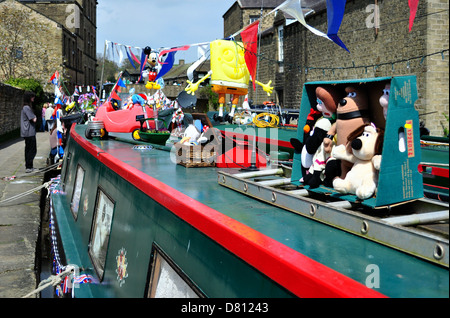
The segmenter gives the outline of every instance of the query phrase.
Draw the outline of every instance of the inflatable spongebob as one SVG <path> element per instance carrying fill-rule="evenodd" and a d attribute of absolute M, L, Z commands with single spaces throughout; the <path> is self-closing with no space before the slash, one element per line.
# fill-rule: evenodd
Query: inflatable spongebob
<path fill-rule="evenodd" d="M 224 40 L 217 40 L 210 43 L 211 69 L 208 74 L 195 83 L 188 81 L 188 85 L 185 90 L 189 93 L 193 95 L 198 88 L 199 84 L 211 76 L 211 86 L 213 91 L 219 94 L 219 120 L 223 120 L 223 109 L 225 102 L 226 93 L 232 95 L 232 108 L 229 114 L 230 118 L 234 116 L 235 108 L 239 101 L 239 97 L 247 95 L 248 91 L 248 84 L 250 79 L 250 75 L 245 62 L 244 53 L 245 53 L 243 43 Z M 272 81 L 269 81 L 266 85 L 255 80 L 255 83 L 261 86 L 269 97 L 273 89 L 270 85 Z"/>

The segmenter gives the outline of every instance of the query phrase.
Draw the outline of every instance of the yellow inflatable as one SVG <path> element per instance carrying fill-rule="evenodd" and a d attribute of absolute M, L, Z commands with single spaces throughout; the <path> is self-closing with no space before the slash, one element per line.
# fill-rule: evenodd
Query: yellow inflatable
<path fill-rule="evenodd" d="M 65 108 L 66 113 L 67 112 L 70 111 L 75 105 L 75 101 L 71 103 Z"/>
<path fill-rule="evenodd" d="M 245 51 L 242 43 L 238 42 L 223 40 L 217 40 L 210 43 L 211 69 L 209 73 L 201 79 L 195 83 L 188 81 L 188 85 L 185 90 L 189 93 L 193 95 L 198 88 L 199 84 L 211 76 L 211 86 L 213 91 L 219 94 L 219 117 L 223 118 L 223 106 L 225 102 L 226 93 L 232 95 L 232 108 L 229 116 L 233 117 L 240 96 L 245 96 L 248 92 L 248 84 L 250 79 L 250 75 L 245 62 L 244 55 Z M 258 85 L 262 86 L 265 92 L 270 96 L 274 87 L 270 87 L 271 81 L 265 84 L 255 81 Z"/>

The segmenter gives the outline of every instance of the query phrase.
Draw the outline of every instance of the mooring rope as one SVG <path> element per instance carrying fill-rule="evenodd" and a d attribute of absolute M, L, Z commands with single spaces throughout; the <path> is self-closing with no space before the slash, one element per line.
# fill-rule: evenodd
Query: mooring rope
<path fill-rule="evenodd" d="M 49 181 L 39 186 L 29 190 L 1 201 L 0 200 L 0 205 L 8 202 L 16 200 L 23 197 L 40 190 L 41 189 L 45 187 L 47 190 L 52 183 L 52 181 Z"/>
<path fill-rule="evenodd" d="M 71 265 L 67 265 L 65 270 L 60 273 L 56 275 L 53 275 L 39 283 L 38 288 L 24 296 L 21 298 L 28 298 L 39 293 L 46 288 L 52 286 L 56 286 L 60 284 L 64 278 L 74 272 L 75 267 Z"/>
<path fill-rule="evenodd" d="M 40 173 L 44 173 L 53 169 L 57 167 L 62 163 L 60 162 L 58 162 L 56 163 L 40 169 L 36 169 L 35 171 L 29 173 L 18 175 L 17 175 L 2 177 L 2 180 L 9 181 L 13 180 L 17 178 L 25 177 L 34 175 Z"/>

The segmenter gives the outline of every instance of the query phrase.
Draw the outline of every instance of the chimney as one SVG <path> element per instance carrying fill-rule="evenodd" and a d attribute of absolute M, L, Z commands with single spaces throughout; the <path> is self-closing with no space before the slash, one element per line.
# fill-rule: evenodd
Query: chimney
<path fill-rule="evenodd" d="M 179 59 L 179 64 L 180 66 L 185 64 L 185 60 L 183 59 Z"/>

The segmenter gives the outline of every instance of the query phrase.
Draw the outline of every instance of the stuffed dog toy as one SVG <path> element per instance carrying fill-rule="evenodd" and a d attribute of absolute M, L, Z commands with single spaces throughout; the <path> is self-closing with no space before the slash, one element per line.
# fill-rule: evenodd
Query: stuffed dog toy
<path fill-rule="evenodd" d="M 333 149 L 332 155 L 336 158 L 353 163 L 353 166 L 344 179 L 339 178 L 333 179 L 333 186 L 336 191 L 343 193 L 349 193 L 356 194 L 357 197 L 362 200 L 370 198 L 375 193 L 377 185 L 377 175 L 376 170 L 380 170 L 382 148 L 384 135 L 383 131 L 375 128 L 371 123 L 360 127 L 353 131 L 348 137 L 348 142 L 347 147 L 351 147 L 351 154 L 344 144 L 337 146 Z"/>
<path fill-rule="evenodd" d="M 325 152 L 331 153 L 333 142 L 333 138 L 336 134 L 336 145 L 338 146 L 347 143 L 347 139 L 351 132 L 362 125 L 370 123 L 368 107 L 369 108 L 367 95 L 362 88 L 350 87 L 346 87 L 345 89 L 347 96 L 339 102 L 337 109 L 337 117 L 336 121 L 328 132 L 328 136 L 323 139 Z M 328 162 L 325 172 L 327 178 L 334 179 L 334 177 L 339 176 L 344 179 L 347 173 L 351 168 L 353 164 L 342 159 L 339 166 L 335 160 L 331 160 L 329 164 L 334 166 L 330 168 Z"/>

